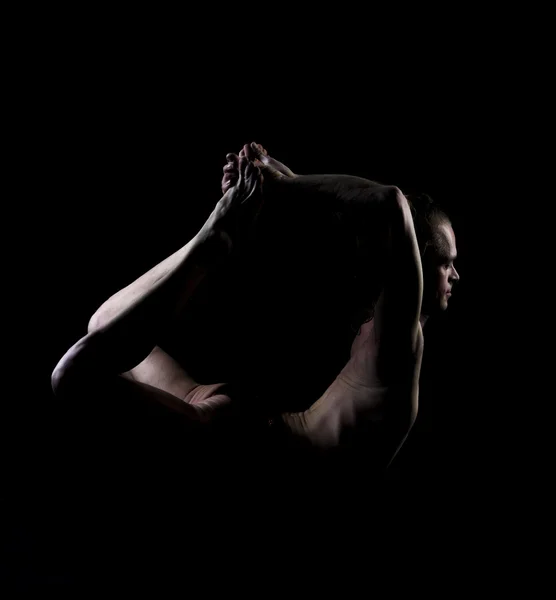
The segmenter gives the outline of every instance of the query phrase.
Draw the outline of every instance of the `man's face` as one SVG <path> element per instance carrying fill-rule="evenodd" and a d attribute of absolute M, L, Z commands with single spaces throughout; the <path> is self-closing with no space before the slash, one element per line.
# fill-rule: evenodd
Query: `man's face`
<path fill-rule="evenodd" d="M 453 284 L 461 279 L 453 264 L 457 256 L 456 242 L 454 232 L 450 224 L 444 221 L 437 224 L 434 229 L 432 244 L 425 250 L 422 262 L 424 274 L 424 289 L 422 313 L 429 314 L 447 309 L 452 290 Z"/>

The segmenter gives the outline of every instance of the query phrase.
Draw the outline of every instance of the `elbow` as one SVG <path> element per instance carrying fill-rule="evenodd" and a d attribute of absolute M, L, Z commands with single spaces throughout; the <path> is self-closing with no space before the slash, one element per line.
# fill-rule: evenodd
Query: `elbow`
<path fill-rule="evenodd" d="M 51 387 L 55 395 L 60 398 L 65 397 L 78 387 L 83 387 L 83 382 L 87 379 L 86 374 L 91 370 L 91 357 L 87 356 L 90 354 L 91 336 L 86 336 L 73 345 L 64 355 L 57 364 L 51 375 Z"/>
<path fill-rule="evenodd" d="M 60 387 L 62 373 L 60 372 L 59 365 L 57 365 L 51 375 L 51 386 L 52 390 L 56 396 L 58 395 L 58 391 Z"/>
<path fill-rule="evenodd" d="M 406 225 L 413 220 L 412 218 L 411 209 L 408 200 L 399 188 L 395 186 L 390 186 L 388 195 L 393 212 L 397 222 Z"/>
<path fill-rule="evenodd" d="M 64 396 L 68 386 L 67 385 L 69 372 L 65 364 L 64 358 L 58 362 L 51 375 L 51 387 L 53 392 L 56 397 L 60 398 Z"/>
<path fill-rule="evenodd" d="M 76 375 L 76 370 L 73 349 L 72 348 L 62 357 L 54 369 L 51 375 L 51 387 L 55 396 L 59 398 L 64 398 L 68 396 L 68 391 L 75 387 Z"/>

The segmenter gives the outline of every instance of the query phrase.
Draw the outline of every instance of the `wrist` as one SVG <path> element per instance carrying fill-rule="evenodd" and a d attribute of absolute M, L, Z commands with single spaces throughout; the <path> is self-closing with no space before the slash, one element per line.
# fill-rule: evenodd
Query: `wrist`
<path fill-rule="evenodd" d="M 232 250 L 232 242 L 230 236 L 224 232 L 210 227 L 203 227 L 193 240 L 192 249 L 192 254 L 196 263 L 200 266 L 206 268 L 216 267 L 228 258 Z"/>

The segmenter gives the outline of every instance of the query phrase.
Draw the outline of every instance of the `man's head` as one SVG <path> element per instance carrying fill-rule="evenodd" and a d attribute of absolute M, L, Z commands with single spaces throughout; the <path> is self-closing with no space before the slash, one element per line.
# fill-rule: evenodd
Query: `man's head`
<path fill-rule="evenodd" d="M 406 195 L 411 207 L 422 261 L 424 281 L 424 287 L 422 307 L 422 314 L 428 316 L 437 312 L 446 310 L 453 286 L 460 278 L 454 265 L 457 255 L 455 235 L 450 221 L 447 215 L 435 205 L 429 196 L 423 194 L 419 195 Z"/>

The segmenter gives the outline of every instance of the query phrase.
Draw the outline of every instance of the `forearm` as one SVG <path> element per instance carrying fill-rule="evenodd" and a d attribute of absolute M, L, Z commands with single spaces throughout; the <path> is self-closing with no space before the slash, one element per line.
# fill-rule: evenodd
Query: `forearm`
<path fill-rule="evenodd" d="M 88 332 L 92 332 L 106 325 L 136 302 L 145 296 L 158 282 L 180 266 L 190 251 L 192 244 L 197 243 L 195 238 L 158 264 L 127 286 L 113 295 L 101 305 L 91 318 L 88 325 Z"/>
<path fill-rule="evenodd" d="M 284 177 L 286 178 L 270 179 L 266 185 L 273 187 L 287 186 L 291 189 L 318 190 L 320 193 L 341 195 L 359 190 L 376 190 L 380 188 L 387 188 L 390 187 L 361 177 L 344 174 L 317 174 L 311 174 L 297 175 L 292 178 Z"/>
<path fill-rule="evenodd" d="M 350 225 L 354 232 L 360 231 L 367 235 L 373 236 L 375 227 L 383 228 L 387 217 L 383 208 L 388 202 L 392 186 L 385 186 L 360 177 L 338 174 L 318 174 L 298 176 L 294 178 L 283 178 L 265 183 L 265 193 L 269 198 L 268 204 L 284 205 L 289 210 L 320 210 L 325 207 L 334 213 L 341 214 Z"/>
<path fill-rule="evenodd" d="M 115 302 L 112 314 L 98 327 L 94 329 L 66 353 L 60 364 L 71 367 L 78 371 L 93 370 L 97 373 L 121 373 L 132 369 L 148 355 L 156 344 L 159 335 L 174 316 L 189 300 L 201 282 L 228 250 L 216 242 L 198 236 L 169 259 L 164 266 L 160 265 L 138 280 L 137 284 L 123 290 L 119 301 Z"/>

